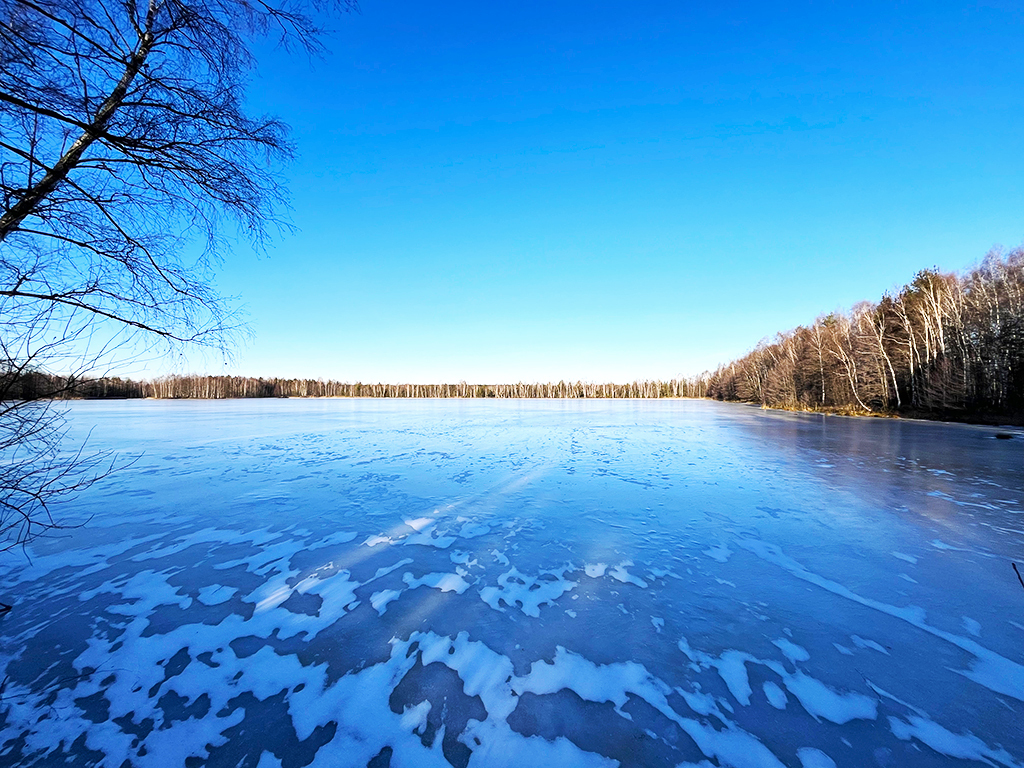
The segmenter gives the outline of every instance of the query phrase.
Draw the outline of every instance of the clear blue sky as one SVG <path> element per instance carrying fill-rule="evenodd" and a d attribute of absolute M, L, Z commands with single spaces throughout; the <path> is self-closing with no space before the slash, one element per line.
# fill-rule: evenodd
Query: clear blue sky
<path fill-rule="evenodd" d="M 362 13 L 338 19 L 323 62 L 266 50 L 253 89 L 253 108 L 275 112 L 292 125 L 301 157 L 288 171 L 297 234 L 277 239 L 262 259 L 241 246 L 225 265 L 217 284 L 246 304 L 255 339 L 230 365 L 195 358 L 185 368 L 253 375 L 396 381 L 626 380 L 694 374 L 745 353 L 762 337 L 812 320 L 817 314 L 878 297 L 925 267 L 965 269 L 993 246 L 1024 243 L 1024 20 L 1020 3 L 793 3 L 419 2 L 362 0 Z"/>

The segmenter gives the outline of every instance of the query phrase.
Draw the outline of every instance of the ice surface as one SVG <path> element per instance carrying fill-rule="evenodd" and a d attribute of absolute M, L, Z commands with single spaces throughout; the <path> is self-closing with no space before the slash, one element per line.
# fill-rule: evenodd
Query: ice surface
<path fill-rule="evenodd" d="M 968 633 L 976 637 L 980 637 L 981 633 L 981 626 L 979 622 L 967 616 L 962 616 L 962 625 Z"/>
<path fill-rule="evenodd" d="M 1024 652 L 1020 589 L 1006 563 L 1021 552 L 1021 441 L 992 441 L 975 427 L 776 414 L 742 406 L 683 402 L 486 402 L 277 401 L 226 403 L 74 403 L 72 424 L 94 444 L 143 455 L 135 465 L 54 512 L 89 525 L 0 562 L 0 600 L 16 605 L 0 622 L 0 764 L 329 766 L 694 766 L 751 767 L 1024 765 Z"/>
<path fill-rule="evenodd" d="M 869 598 L 862 597 L 840 584 L 808 571 L 800 564 L 785 555 L 777 546 L 754 540 L 739 540 L 738 544 L 766 560 L 780 566 L 797 577 L 821 587 L 830 592 L 864 606 L 899 619 L 974 655 L 975 659 L 971 669 L 959 671 L 962 675 L 996 692 L 1024 701 L 1024 666 L 964 637 L 933 627 L 925 622 L 924 610 L 916 606 L 897 607 Z"/>
<path fill-rule="evenodd" d="M 897 738 L 905 740 L 916 739 L 940 754 L 955 758 L 974 760 L 991 764 L 997 763 L 1012 768 L 1016 768 L 1022 764 L 1003 749 L 993 749 L 971 734 L 956 734 L 928 719 L 911 714 L 906 721 L 890 716 L 889 721 L 892 732 Z"/>
<path fill-rule="evenodd" d="M 703 551 L 703 554 L 707 555 L 718 562 L 725 563 L 733 553 L 725 544 L 720 543 L 709 549 Z"/>
<path fill-rule="evenodd" d="M 862 638 L 857 635 L 852 635 L 850 638 L 855 646 L 862 649 L 870 649 L 888 655 L 888 651 L 878 643 L 872 640 Z"/>
<path fill-rule="evenodd" d="M 772 659 L 760 659 L 742 651 L 727 649 L 717 656 L 692 648 L 685 637 L 679 640 L 678 647 L 692 661 L 700 667 L 716 669 L 734 699 L 745 708 L 751 704 L 751 690 L 747 665 L 761 665 L 774 672 L 781 680 L 786 688 L 800 703 L 808 714 L 816 720 L 823 718 L 839 725 L 855 719 L 874 720 L 877 715 L 877 699 L 854 692 L 842 693 L 800 670 L 792 674 L 780 663 Z M 779 647 L 791 663 L 805 661 L 810 657 L 805 650 L 785 640 L 776 640 L 773 644 Z M 772 706 L 784 705 L 786 697 L 776 695 L 776 687 L 765 689 L 766 697 L 776 699 Z"/>
<path fill-rule="evenodd" d="M 484 523 L 466 522 L 460 529 L 458 534 L 461 539 L 473 539 L 491 532 L 491 525 Z"/>
<path fill-rule="evenodd" d="M 797 756 L 801 764 L 801 768 L 836 768 L 836 763 L 827 755 L 818 749 L 806 747 L 797 750 Z"/>
<path fill-rule="evenodd" d="M 347 543 L 356 538 L 357 533 L 349 531 L 340 531 L 323 538 L 311 544 L 307 545 L 307 549 L 319 549 L 337 545 Z"/>
<path fill-rule="evenodd" d="M 264 751 L 261 755 L 256 767 L 257 768 L 284 768 L 281 760 L 274 756 L 273 752 Z"/>
<path fill-rule="evenodd" d="M 412 521 L 406 521 L 407 525 L 414 528 L 416 533 L 407 537 L 403 543 L 407 545 L 417 545 L 430 546 L 445 549 L 449 547 L 458 539 L 454 536 L 439 535 L 437 528 L 437 523 L 426 518 L 422 518 Z"/>

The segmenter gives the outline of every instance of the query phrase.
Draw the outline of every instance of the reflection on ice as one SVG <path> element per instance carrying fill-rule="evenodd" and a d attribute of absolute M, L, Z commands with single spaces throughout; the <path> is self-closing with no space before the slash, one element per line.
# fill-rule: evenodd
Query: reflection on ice
<path fill-rule="evenodd" d="M 1023 765 L 1024 741 L 1023 595 L 1006 562 L 1024 541 L 1007 523 L 1022 511 L 1021 441 L 986 441 L 984 428 L 770 414 L 739 406 L 687 402 L 537 403 L 302 402 L 80 404 L 73 407 L 77 424 L 95 427 L 93 440 L 145 453 L 136 466 L 63 511 L 94 522 L 64 539 L 36 543 L 27 562 L 8 557 L 0 574 L 0 592 L 17 605 L 0 623 L 0 756 L 6 764 L 186 765 L 327 766 L 844 766 Z"/>

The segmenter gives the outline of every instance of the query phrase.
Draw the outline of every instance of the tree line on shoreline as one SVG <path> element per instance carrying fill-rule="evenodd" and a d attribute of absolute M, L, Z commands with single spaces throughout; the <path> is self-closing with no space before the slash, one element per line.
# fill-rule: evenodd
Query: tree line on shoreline
<path fill-rule="evenodd" d="M 136 398 L 199 399 L 294 397 L 449 398 L 705 398 L 753 403 L 772 408 L 981 421 L 1024 422 L 1024 247 L 1006 253 L 990 252 L 978 266 L 961 274 L 922 269 L 908 285 L 884 295 L 878 303 L 861 302 L 846 312 L 835 312 L 761 342 L 744 357 L 697 376 L 667 380 L 641 380 L 623 384 L 579 382 L 492 384 L 396 384 L 231 376 L 175 375 L 140 381 L 116 377 L 70 379 L 36 370 L 11 370 L 0 376 L 0 398 L 7 400 Z"/>
<path fill-rule="evenodd" d="M 57 399 L 204 399 L 320 397 L 415 398 L 511 398 L 526 399 L 549 398 L 700 398 L 706 395 L 708 374 L 687 379 L 657 380 L 640 380 L 624 384 L 558 381 L 542 383 L 488 384 L 425 384 L 353 383 L 316 379 L 259 378 L 235 376 L 176 375 L 141 381 L 115 377 L 70 381 L 62 377 L 34 371 L 23 373 L 7 387 L 8 396 L 20 399 L 52 398 Z"/>
<path fill-rule="evenodd" d="M 1006 253 L 991 251 L 978 266 L 960 275 L 925 269 L 901 289 L 886 293 L 878 303 L 861 302 L 847 312 L 834 312 L 820 317 L 808 326 L 801 326 L 762 341 L 746 356 L 719 367 L 707 380 L 706 396 L 721 400 L 752 402 L 774 408 L 902 415 L 972 421 L 1024 421 L 1024 247 Z"/>

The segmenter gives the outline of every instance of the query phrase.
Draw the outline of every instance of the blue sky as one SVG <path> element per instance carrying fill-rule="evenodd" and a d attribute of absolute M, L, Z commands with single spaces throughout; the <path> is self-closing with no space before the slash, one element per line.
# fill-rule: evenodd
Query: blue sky
<path fill-rule="evenodd" d="M 321 62 L 266 49 L 251 93 L 254 110 L 274 112 L 292 125 L 301 159 L 287 170 L 296 234 L 276 239 L 262 258 L 241 246 L 226 260 L 217 285 L 244 302 L 255 337 L 230 364 L 195 357 L 184 367 L 251 375 L 398 381 L 626 380 L 694 374 L 745 353 L 760 339 L 903 284 L 920 268 L 963 269 L 993 246 L 1024 243 L 1024 21 L 1019 3 L 754 4 L 551 2 L 488 3 L 363 0 L 361 13 L 334 20 L 329 55 Z"/>

